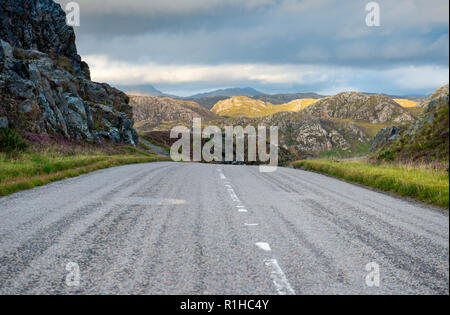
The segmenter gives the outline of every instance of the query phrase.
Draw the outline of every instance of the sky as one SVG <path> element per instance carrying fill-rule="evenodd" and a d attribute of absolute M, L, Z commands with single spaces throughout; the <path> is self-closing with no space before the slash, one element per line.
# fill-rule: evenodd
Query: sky
<path fill-rule="evenodd" d="M 166 93 L 184 96 L 221 88 L 238 87 L 252 87 L 265 93 L 286 93 L 313 92 L 329 95 L 344 91 L 383 93 L 395 95 L 426 95 L 449 81 L 449 0 L 378 0 L 380 26 L 369 27 L 366 22 L 368 1 L 360 0 L 128 0 L 78 0 L 80 11 L 80 26 L 76 28 L 78 52 L 90 66 L 93 80 L 108 83 L 126 90 L 127 86 L 152 85 Z M 69 0 L 58 0 L 64 9 Z"/>

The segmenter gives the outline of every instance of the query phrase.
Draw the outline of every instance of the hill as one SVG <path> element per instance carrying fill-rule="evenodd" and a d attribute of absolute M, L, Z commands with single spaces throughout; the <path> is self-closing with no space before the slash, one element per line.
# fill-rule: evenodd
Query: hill
<path fill-rule="evenodd" d="M 300 99 L 319 99 L 325 97 L 314 93 L 296 93 L 292 94 L 276 94 L 272 95 L 268 94 L 261 94 L 253 96 L 249 95 L 233 95 L 236 96 L 246 96 L 251 98 L 255 100 L 260 100 L 264 102 L 273 104 L 274 105 L 280 105 L 284 104 Z M 229 98 L 229 96 L 209 96 L 205 97 L 184 98 L 194 100 L 203 107 L 210 110 L 220 101 L 225 100 Z"/>
<path fill-rule="evenodd" d="M 419 103 L 415 101 L 407 99 L 393 99 L 394 101 L 400 105 L 405 108 L 412 108 L 417 107 L 417 106 Z"/>
<path fill-rule="evenodd" d="M 238 117 L 238 116 L 253 117 L 261 117 L 270 115 L 284 111 L 297 112 L 317 101 L 314 99 L 304 99 L 294 100 L 286 104 L 278 105 L 274 105 L 268 102 L 265 102 L 261 100 L 257 100 L 243 96 L 237 96 L 239 97 L 234 97 L 224 100 L 218 102 L 211 110 L 214 113 L 221 116 Z"/>
<path fill-rule="evenodd" d="M 383 95 L 368 95 L 355 92 L 344 92 L 339 94 L 322 99 L 315 103 L 309 106 L 303 110 L 305 114 L 315 117 L 329 118 L 348 119 L 376 124 L 382 124 L 390 122 L 401 123 L 407 123 L 416 120 L 410 112 L 388 97 Z"/>
<path fill-rule="evenodd" d="M 132 106 L 137 128 L 140 130 L 150 130 L 163 122 L 170 121 L 182 121 L 191 122 L 194 117 L 199 117 L 204 121 L 208 121 L 220 118 L 213 113 L 205 109 L 195 102 L 191 101 L 175 99 L 167 97 L 137 96 L 130 96 L 130 105 Z"/>
<path fill-rule="evenodd" d="M 194 101 L 204 108 L 208 110 L 211 110 L 217 102 L 230 98 L 227 96 L 208 96 L 210 97 L 191 98 L 182 98 L 186 100 L 190 100 Z"/>
<path fill-rule="evenodd" d="M 432 162 L 442 162 L 448 164 L 449 156 L 449 99 L 448 84 L 438 89 L 427 98 L 421 106 L 427 103 L 425 110 L 417 120 L 407 126 L 401 127 L 393 126 L 382 130 L 377 134 L 372 143 L 372 151 L 377 152 L 376 159 L 392 161 L 408 161 L 429 163 Z"/>
<path fill-rule="evenodd" d="M 435 91 L 429 96 L 417 105 L 418 107 L 426 109 L 428 108 L 431 102 L 441 102 L 439 101 L 445 102 L 448 97 L 449 93 L 449 86 L 448 84 L 441 87 Z"/>
<path fill-rule="evenodd" d="M 299 159 L 328 155 L 346 157 L 364 154 L 368 152 L 372 138 L 364 128 L 355 123 L 348 121 L 333 119 L 325 119 L 304 115 L 301 111 L 296 113 L 286 112 L 281 112 L 269 116 L 252 118 L 244 117 L 235 117 L 213 122 L 220 127 L 237 125 L 244 126 L 250 125 L 255 126 L 277 126 L 279 129 L 279 143 L 282 148 L 291 152 Z"/>
<path fill-rule="evenodd" d="M 320 99 L 324 97 L 324 96 L 314 93 L 295 93 L 291 94 L 274 94 L 272 95 L 268 94 L 264 94 L 258 95 L 251 97 L 254 99 L 261 100 L 265 102 L 268 102 L 274 105 L 279 105 L 288 103 L 295 100 L 302 99 Z"/>

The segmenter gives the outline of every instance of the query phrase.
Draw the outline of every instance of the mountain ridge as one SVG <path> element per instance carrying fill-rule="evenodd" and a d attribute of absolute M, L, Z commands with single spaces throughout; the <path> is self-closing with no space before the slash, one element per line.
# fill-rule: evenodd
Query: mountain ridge
<path fill-rule="evenodd" d="M 213 112 L 221 116 L 230 116 L 234 117 L 238 116 L 253 117 L 257 117 L 268 116 L 282 111 L 293 112 L 297 112 L 318 100 L 312 99 L 299 99 L 293 100 L 286 104 L 274 105 L 270 103 L 244 96 L 237 96 L 224 100 L 220 101 L 210 110 Z"/>
<path fill-rule="evenodd" d="M 336 95 L 324 98 L 309 106 L 303 110 L 304 113 L 311 116 L 329 118 L 350 119 L 358 121 L 364 121 L 369 123 L 380 124 L 389 122 L 404 123 L 411 122 L 415 120 L 414 116 L 410 112 L 388 97 L 384 95 L 368 95 L 356 92 L 343 92 Z"/>
<path fill-rule="evenodd" d="M 258 95 L 263 94 L 262 92 L 258 91 L 257 90 L 250 87 L 246 87 L 244 88 L 234 88 L 220 89 L 208 92 L 196 94 L 188 97 L 186 97 L 186 99 L 190 99 L 201 98 L 219 96 L 225 96 L 229 97 L 238 96 L 254 96 Z"/>
<path fill-rule="evenodd" d="M 192 122 L 192 118 L 201 118 L 204 122 L 221 118 L 193 101 L 176 99 L 168 97 L 141 96 L 129 95 L 130 99 L 130 105 L 132 106 L 137 128 L 140 130 L 149 130 L 165 122 L 172 121 L 181 121 Z"/>

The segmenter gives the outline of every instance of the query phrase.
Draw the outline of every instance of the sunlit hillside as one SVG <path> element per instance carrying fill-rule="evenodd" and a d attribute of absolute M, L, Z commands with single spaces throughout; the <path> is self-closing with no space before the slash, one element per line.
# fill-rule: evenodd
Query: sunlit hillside
<path fill-rule="evenodd" d="M 297 112 L 305 108 L 318 100 L 316 99 L 298 99 L 285 104 L 277 105 L 243 96 L 234 97 L 220 101 L 211 109 L 212 112 L 221 116 L 225 116 L 234 117 L 243 116 L 252 118 L 268 116 L 280 112 Z"/>
<path fill-rule="evenodd" d="M 411 108 L 416 107 L 418 103 L 414 101 L 406 99 L 393 99 L 395 102 L 399 104 L 403 107 L 407 108 Z"/>

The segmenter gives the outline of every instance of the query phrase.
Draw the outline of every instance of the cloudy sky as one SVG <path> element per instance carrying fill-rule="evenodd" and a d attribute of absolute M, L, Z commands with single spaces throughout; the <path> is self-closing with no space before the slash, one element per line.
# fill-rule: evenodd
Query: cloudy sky
<path fill-rule="evenodd" d="M 367 27 L 366 22 L 366 4 L 370 1 L 358 0 L 127 0 L 78 0 L 81 11 L 81 24 L 76 29 L 79 54 L 90 64 L 93 79 L 121 87 L 151 84 L 162 91 L 183 96 L 220 88 L 249 86 L 267 93 L 312 92 L 331 94 L 345 90 L 379 92 L 400 95 L 425 95 L 449 81 L 449 0 L 379 0 L 381 27 Z M 64 7 L 68 0 L 57 0 Z"/>

